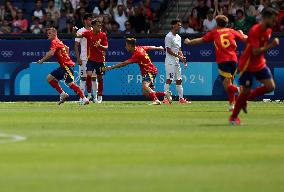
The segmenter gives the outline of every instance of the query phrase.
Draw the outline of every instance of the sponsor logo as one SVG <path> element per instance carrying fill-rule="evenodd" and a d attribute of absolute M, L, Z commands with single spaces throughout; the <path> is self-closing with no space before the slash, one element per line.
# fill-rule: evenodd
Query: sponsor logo
<path fill-rule="evenodd" d="M 6 51 L 1 51 L 1 53 L 0 53 L 4 58 L 8 58 L 13 56 L 14 54 L 14 52 L 10 50 L 4 50 Z"/>
<path fill-rule="evenodd" d="M 278 56 L 280 52 L 278 52 L 280 51 L 276 49 L 272 49 L 268 51 L 267 50 L 267 54 L 272 57 Z"/>
<path fill-rule="evenodd" d="M 200 52 L 200 56 L 201 55 L 205 57 L 211 56 L 212 54 L 212 50 L 200 50 L 199 54 Z"/>

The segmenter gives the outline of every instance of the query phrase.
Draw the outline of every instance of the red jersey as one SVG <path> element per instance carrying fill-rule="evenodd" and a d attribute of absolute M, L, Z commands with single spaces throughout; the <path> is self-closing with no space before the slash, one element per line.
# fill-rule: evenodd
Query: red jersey
<path fill-rule="evenodd" d="M 66 48 L 66 47 L 62 41 L 57 38 L 56 38 L 52 40 L 51 43 L 50 49 L 55 51 L 54 55 L 56 58 L 61 67 L 67 66 L 71 67 L 75 66 L 75 64 L 71 59 Z"/>
<path fill-rule="evenodd" d="M 256 24 L 250 29 L 248 34 L 248 38 L 245 49 L 240 58 L 239 65 L 239 70 L 242 71 L 248 71 L 255 72 L 260 70 L 266 67 L 266 61 L 263 53 L 255 57 L 252 53 L 253 48 L 258 48 L 263 47 L 267 45 L 272 33 L 272 29 L 269 28 L 265 30 L 264 31 L 261 24 Z"/>
<path fill-rule="evenodd" d="M 94 34 L 93 30 L 89 30 L 84 32 L 81 35 L 87 39 L 87 56 L 89 61 L 104 62 L 105 62 L 105 50 L 99 47 L 96 47 L 95 45 L 97 41 L 100 41 L 100 44 L 104 46 L 108 46 L 108 40 L 106 34 L 103 32 L 99 32 L 98 34 Z"/>
<path fill-rule="evenodd" d="M 218 64 L 223 63 L 229 61 L 233 61 L 237 63 L 238 59 L 237 58 L 236 47 L 237 49 L 236 39 L 240 40 L 244 40 L 244 36 L 239 32 L 229 28 L 225 28 L 219 29 L 215 28 L 204 36 L 203 35 L 202 39 L 207 42 L 210 41 L 214 41 L 216 56 L 216 61 Z"/>
<path fill-rule="evenodd" d="M 157 74 L 158 70 L 157 69 L 153 64 L 146 51 L 150 48 L 147 46 L 136 46 L 132 56 L 128 61 L 132 62 L 133 63 L 138 63 L 139 65 L 142 76 L 143 76 L 149 72 L 153 74 Z"/>

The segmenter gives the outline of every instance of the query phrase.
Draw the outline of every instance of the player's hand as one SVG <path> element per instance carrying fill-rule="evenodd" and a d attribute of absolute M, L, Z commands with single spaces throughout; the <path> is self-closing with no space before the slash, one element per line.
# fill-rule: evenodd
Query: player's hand
<path fill-rule="evenodd" d="M 184 63 L 186 63 L 186 57 L 179 55 L 179 59 Z"/>
<path fill-rule="evenodd" d="M 82 61 L 79 57 L 79 59 L 77 59 L 77 63 L 81 66 L 82 65 Z"/>
<path fill-rule="evenodd" d="M 72 29 L 72 33 L 77 33 L 78 29 L 75 25 Z"/>
<path fill-rule="evenodd" d="M 189 38 L 186 38 L 184 42 L 185 44 L 189 45 L 191 41 Z"/>
<path fill-rule="evenodd" d="M 38 64 L 42 64 L 43 62 L 41 59 L 37 61 Z"/>
<path fill-rule="evenodd" d="M 271 43 L 272 47 L 278 46 L 279 44 L 279 38 L 274 38 L 272 42 Z"/>
<path fill-rule="evenodd" d="M 100 41 L 101 43 L 101 39 L 99 39 L 95 44 L 96 47 L 100 47 L 101 46 Z"/>
<path fill-rule="evenodd" d="M 188 65 L 187 62 L 184 62 L 184 66 L 186 69 Z"/>
<path fill-rule="evenodd" d="M 112 69 L 111 66 L 108 66 L 103 69 L 105 71 L 110 71 Z"/>
<path fill-rule="evenodd" d="M 160 51 L 164 50 L 164 47 L 163 46 L 159 46 L 158 49 L 158 50 L 162 50 Z"/>

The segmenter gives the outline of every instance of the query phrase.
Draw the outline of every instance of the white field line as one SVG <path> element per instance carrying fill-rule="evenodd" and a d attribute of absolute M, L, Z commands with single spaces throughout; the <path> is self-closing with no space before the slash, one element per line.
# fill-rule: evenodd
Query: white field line
<path fill-rule="evenodd" d="M 26 137 L 18 135 L 7 134 L 5 133 L 0 133 L 0 137 L 0 144 L 4 144 L 8 143 L 17 142 L 21 141 L 26 140 Z M 3 140 L 1 140 L 1 139 L 5 139 Z"/>

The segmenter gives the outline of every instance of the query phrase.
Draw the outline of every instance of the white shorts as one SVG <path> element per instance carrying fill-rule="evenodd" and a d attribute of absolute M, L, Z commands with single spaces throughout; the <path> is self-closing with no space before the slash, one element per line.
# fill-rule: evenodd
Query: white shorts
<path fill-rule="evenodd" d="M 175 80 L 175 81 L 178 80 L 182 80 L 181 68 L 180 65 L 167 65 L 166 63 L 165 67 L 166 75 L 166 79 Z"/>
<path fill-rule="evenodd" d="M 82 65 L 79 65 L 79 69 L 80 77 L 87 77 L 86 73 L 87 67 L 86 68 L 87 60 L 82 60 Z M 92 77 L 96 77 L 96 73 L 94 69 L 94 71 Z"/>

